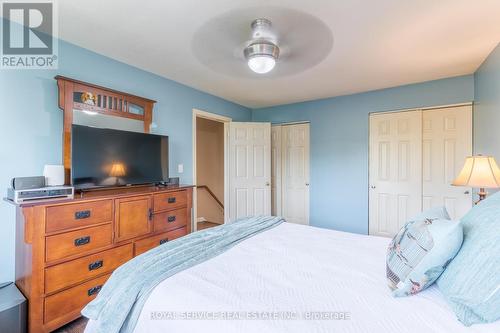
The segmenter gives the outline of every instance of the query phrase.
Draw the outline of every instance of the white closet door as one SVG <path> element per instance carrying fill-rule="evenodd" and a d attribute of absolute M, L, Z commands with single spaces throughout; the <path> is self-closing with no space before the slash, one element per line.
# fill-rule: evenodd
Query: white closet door
<path fill-rule="evenodd" d="M 370 146 L 369 151 L 370 161 L 369 176 L 370 180 L 369 199 L 369 234 L 390 237 L 396 234 L 408 219 L 421 211 L 422 205 L 422 112 L 417 111 L 371 114 L 370 119 Z"/>
<path fill-rule="evenodd" d="M 310 143 L 309 134 L 309 124 L 297 124 L 293 125 L 282 125 L 282 215 L 288 222 L 300 224 L 309 224 L 309 147 Z"/>
<path fill-rule="evenodd" d="M 282 216 L 281 202 L 281 198 L 282 186 L 281 181 L 282 171 L 281 173 L 282 165 L 281 153 L 282 137 L 282 125 L 276 125 L 271 127 L 271 180 L 272 212 L 273 216 Z"/>
<path fill-rule="evenodd" d="M 270 177 L 271 169 L 271 128 L 270 123 L 246 123 L 230 122 L 229 127 L 229 207 L 230 222 L 242 217 L 261 215 L 271 215 Z"/>
<path fill-rule="evenodd" d="M 470 188 L 451 186 L 452 182 L 461 170 L 466 157 L 472 155 L 472 105 L 464 106 L 425 110 L 423 112 L 423 209 L 445 205 L 452 219 L 460 219 L 472 206 L 472 192 Z"/>

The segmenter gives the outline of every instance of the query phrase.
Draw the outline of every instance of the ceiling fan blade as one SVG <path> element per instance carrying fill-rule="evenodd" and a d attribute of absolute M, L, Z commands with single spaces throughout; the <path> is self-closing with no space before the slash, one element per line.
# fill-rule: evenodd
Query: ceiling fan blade
<path fill-rule="evenodd" d="M 280 55 L 275 69 L 265 76 L 281 76 L 292 75 L 311 68 L 321 62 L 330 52 L 333 46 L 333 36 L 331 30 L 324 22 L 309 14 L 286 8 L 276 7 L 257 7 L 230 11 L 208 21 L 200 27 L 195 34 L 191 44 L 194 55 L 202 64 L 219 73 L 235 77 L 254 77 L 258 75 L 252 72 L 246 65 L 246 61 L 242 51 L 250 44 L 252 31 L 250 25 L 256 18 L 265 18 L 271 21 L 273 30 L 276 34 L 277 44 L 280 49 Z"/>

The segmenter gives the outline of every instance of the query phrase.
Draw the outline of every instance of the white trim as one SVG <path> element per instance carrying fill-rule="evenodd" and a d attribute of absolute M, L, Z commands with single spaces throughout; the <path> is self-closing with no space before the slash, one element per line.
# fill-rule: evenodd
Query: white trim
<path fill-rule="evenodd" d="M 466 102 L 464 103 L 448 104 L 444 105 L 440 105 L 428 107 L 418 107 L 402 109 L 396 109 L 384 111 L 377 111 L 369 112 L 369 115 L 374 115 L 384 113 L 406 112 L 407 112 L 419 110 L 427 110 L 438 109 L 456 107 L 473 105 L 473 102 Z"/>
<path fill-rule="evenodd" d="M 228 141 L 229 129 L 228 125 L 232 120 L 232 118 L 224 116 L 193 108 L 192 111 L 192 158 L 193 168 L 192 166 L 193 173 L 192 177 L 194 186 L 195 186 L 193 193 L 193 221 L 198 221 L 197 212 L 197 191 L 196 187 L 197 183 L 196 156 L 196 118 L 202 118 L 225 123 L 224 124 L 224 162 L 225 166 L 224 175 L 224 223 L 229 222 L 229 207 L 228 203 L 229 193 L 229 183 L 228 160 Z M 194 223 L 192 230 L 197 232 L 197 223 Z"/>
<path fill-rule="evenodd" d="M 222 122 L 231 122 L 232 120 L 232 118 L 212 113 L 194 108 L 193 111 L 193 116 L 207 119 Z"/>
<path fill-rule="evenodd" d="M 224 224 L 230 222 L 230 217 L 229 194 L 230 196 L 229 189 L 230 182 L 229 177 L 229 138 L 230 140 L 229 131 L 229 127 L 230 121 L 224 123 L 224 169 L 225 167 L 224 174 Z"/>
<path fill-rule="evenodd" d="M 294 121 L 296 122 L 292 122 L 272 123 L 271 126 L 285 126 L 292 125 L 305 124 L 309 124 L 312 122 L 308 121 Z"/>

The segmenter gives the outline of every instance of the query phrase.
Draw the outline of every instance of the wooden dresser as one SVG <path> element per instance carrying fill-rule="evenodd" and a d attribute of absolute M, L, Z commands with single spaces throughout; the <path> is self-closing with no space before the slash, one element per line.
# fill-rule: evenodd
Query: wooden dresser
<path fill-rule="evenodd" d="M 173 188 L 147 187 L 90 192 L 73 200 L 65 200 L 24 204 L 17 206 L 16 241 L 16 284 L 29 300 L 29 333 L 49 332 L 79 317 L 81 309 L 96 296 L 114 269 L 134 257 L 170 240 L 183 236 L 191 232 L 192 187 L 188 186 L 178 186 Z"/>

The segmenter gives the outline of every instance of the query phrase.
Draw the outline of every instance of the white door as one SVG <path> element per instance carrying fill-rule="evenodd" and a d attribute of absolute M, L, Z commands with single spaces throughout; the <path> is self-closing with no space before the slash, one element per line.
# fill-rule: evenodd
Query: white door
<path fill-rule="evenodd" d="M 282 137 L 282 125 L 273 125 L 271 128 L 271 177 L 272 215 L 275 216 L 282 216 L 281 201 L 282 186 L 281 182 L 282 172 L 281 173 L 282 165 L 281 153 Z"/>
<path fill-rule="evenodd" d="M 408 219 L 420 212 L 422 207 L 422 124 L 422 114 L 420 110 L 416 111 L 370 114 L 369 181 L 369 234 L 390 237 L 396 234 Z"/>
<path fill-rule="evenodd" d="M 282 125 L 282 193 L 281 197 L 282 215 L 287 222 L 302 224 L 309 224 L 309 184 L 310 180 L 309 175 L 309 155 L 310 135 L 309 124 L 296 124 L 292 125 Z"/>
<path fill-rule="evenodd" d="M 423 210 L 436 206 L 445 206 L 452 219 L 460 219 L 472 206 L 472 192 L 470 188 L 451 186 L 452 182 L 461 170 L 466 157 L 472 155 L 472 105 L 462 106 L 427 110 L 423 110 L 423 141 L 422 145 L 423 158 Z"/>
<path fill-rule="evenodd" d="M 271 128 L 270 123 L 245 123 L 231 122 L 229 125 L 229 211 L 230 221 L 249 216 L 264 215 L 271 215 L 271 189 L 270 185 L 271 179 Z"/>

